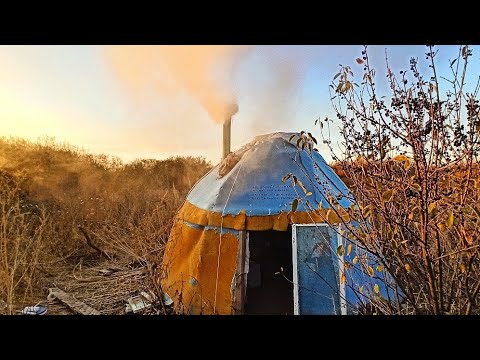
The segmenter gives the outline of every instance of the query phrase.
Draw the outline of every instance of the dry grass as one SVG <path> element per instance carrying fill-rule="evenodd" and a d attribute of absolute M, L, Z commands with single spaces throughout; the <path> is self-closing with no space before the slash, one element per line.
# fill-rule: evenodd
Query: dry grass
<path fill-rule="evenodd" d="M 4 173 L 0 172 L 0 296 L 8 306 L 0 310 L 1 311 L 12 314 L 15 308 L 14 304 L 18 301 L 24 302 L 35 290 L 33 281 L 36 267 L 41 253 L 43 244 L 47 239 L 48 217 L 44 208 L 34 207 L 28 207 L 22 198 L 22 194 L 17 181 Z"/>
<path fill-rule="evenodd" d="M 195 182 L 211 167 L 203 158 L 172 158 L 165 160 L 140 160 L 125 165 L 118 159 L 102 155 L 92 155 L 80 149 L 46 139 L 39 143 L 31 143 L 24 140 L 0 138 L 0 299 L 8 304 L 7 308 L 0 307 L 0 313 L 14 313 L 26 306 L 45 301 L 48 288 L 54 286 L 73 293 L 77 298 L 107 314 L 120 314 L 128 295 L 152 285 L 150 276 L 161 259 L 174 214 Z M 108 276 L 102 276 L 97 269 L 112 267 L 123 269 Z M 86 243 L 87 238 L 106 255 L 107 259 Z M 134 261 L 147 267 L 142 268 L 127 266 Z M 55 312 L 55 306 L 49 305 L 49 313 Z"/>

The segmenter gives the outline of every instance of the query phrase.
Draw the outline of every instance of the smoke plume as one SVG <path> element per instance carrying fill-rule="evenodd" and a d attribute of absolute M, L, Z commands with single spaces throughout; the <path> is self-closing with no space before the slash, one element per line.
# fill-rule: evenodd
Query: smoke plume
<path fill-rule="evenodd" d="M 307 63 L 314 60 L 314 48 L 293 46 L 177 46 L 104 46 L 107 64 L 129 96 L 130 104 L 130 119 L 135 119 L 138 141 L 144 148 L 167 149 L 173 151 L 210 147 L 212 139 L 221 138 L 221 127 L 217 129 L 202 121 L 206 115 L 217 123 L 222 123 L 236 114 L 233 128 L 232 145 L 239 146 L 257 135 L 270 132 L 298 130 L 298 114 L 304 103 L 299 90 L 306 75 Z M 127 136 L 131 143 L 133 134 L 129 132 Z M 199 108 L 204 108 L 205 114 L 200 113 Z"/>
<path fill-rule="evenodd" d="M 113 46 L 105 48 L 107 59 L 117 74 L 134 97 L 142 96 L 139 92 L 150 90 L 154 90 L 164 96 L 174 96 L 184 91 L 198 101 L 212 119 L 216 122 L 221 123 L 233 116 L 238 110 L 232 73 L 240 58 L 246 54 L 248 47 L 244 46 L 205 46 L 201 45 L 187 46 L 176 45 L 174 46 Z"/>

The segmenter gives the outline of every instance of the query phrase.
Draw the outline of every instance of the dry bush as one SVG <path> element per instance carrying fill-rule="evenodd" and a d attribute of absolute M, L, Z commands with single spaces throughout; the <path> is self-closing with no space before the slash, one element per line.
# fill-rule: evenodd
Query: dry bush
<path fill-rule="evenodd" d="M 0 197 L 2 208 L 0 220 L 5 230 L 2 234 L 2 257 L 0 261 L 1 298 L 11 305 L 11 311 L 24 305 L 23 293 L 32 293 L 31 280 L 41 277 L 34 292 L 38 299 L 44 298 L 43 290 L 70 267 L 75 267 L 80 260 L 95 253 L 85 240 L 87 236 L 94 246 L 103 250 L 111 259 L 140 260 L 153 266 L 160 261 L 175 213 L 191 187 L 211 166 L 202 158 L 180 157 L 163 160 L 139 160 L 125 165 L 117 158 L 101 155 L 93 155 L 67 144 L 59 144 L 48 138 L 34 144 L 25 140 L 0 138 L 0 169 L 3 173 L 2 181 L 10 181 L 10 187 L 3 190 Z M 24 212 L 21 201 L 25 201 L 29 208 Z"/>
<path fill-rule="evenodd" d="M 38 290 L 35 286 L 35 272 L 44 243 L 48 240 L 48 233 L 50 221 L 45 209 L 29 202 L 21 191 L 19 182 L 7 174 L 0 171 L 0 297 L 7 305 L 5 309 L 0 308 L 0 312 L 13 314 L 15 310 L 14 304 L 23 305 L 32 295 L 34 290 Z"/>
<path fill-rule="evenodd" d="M 336 161 L 334 167 L 350 187 L 352 193 L 345 195 L 353 204 L 345 213 L 338 206 L 338 199 L 329 195 L 328 189 L 323 189 L 327 194 L 325 201 L 331 208 L 329 219 L 333 223 L 342 223 L 348 229 L 347 237 L 379 258 L 382 265 L 368 274 L 372 278 L 385 271 L 395 280 L 393 285 L 404 297 L 403 304 L 388 302 L 379 294 L 371 293 L 370 298 L 377 312 L 391 314 L 466 314 L 479 313 L 480 271 L 479 227 L 480 211 L 479 205 L 480 169 L 478 162 L 480 139 L 480 124 L 478 96 L 480 80 L 477 73 L 473 86 L 467 87 L 467 72 L 471 51 L 467 45 L 459 47 L 458 56 L 450 61 L 450 74 L 438 74 L 436 63 L 437 50 L 431 45 L 426 51 L 427 72 L 419 72 L 419 59 L 411 59 L 408 69 L 396 73 L 390 68 L 386 56 L 389 94 L 380 93 L 375 83 L 377 79 L 375 70 L 370 67 L 367 46 L 356 61 L 363 70 L 360 84 L 355 83 L 352 68 L 344 65 L 335 77 L 332 86 L 332 104 L 337 114 L 341 131 L 341 154 L 337 154 L 327 133 L 334 122 L 328 118 L 320 122 L 324 143 L 329 145 Z M 304 135 L 307 145 L 316 142 L 311 135 Z"/>

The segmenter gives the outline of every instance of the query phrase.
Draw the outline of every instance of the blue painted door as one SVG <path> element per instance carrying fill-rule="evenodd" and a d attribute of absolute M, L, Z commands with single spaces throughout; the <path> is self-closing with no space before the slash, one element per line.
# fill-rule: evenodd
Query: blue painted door
<path fill-rule="evenodd" d="M 330 315 L 336 315 L 341 313 L 340 306 L 340 290 L 338 258 L 336 254 L 338 240 L 336 232 L 323 224 L 318 225 L 293 225 L 292 230 L 294 278 L 294 294 L 295 314 Z"/>

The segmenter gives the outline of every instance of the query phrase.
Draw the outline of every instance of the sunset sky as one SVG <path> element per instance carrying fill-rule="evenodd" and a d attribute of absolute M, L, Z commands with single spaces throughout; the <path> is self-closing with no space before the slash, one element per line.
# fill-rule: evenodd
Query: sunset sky
<path fill-rule="evenodd" d="M 360 75 L 363 67 L 354 61 L 361 55 L 362 46 L 330 46 L 254 46 L 240 49 L 220 46 L 201 49 L 178 48 L 172 53 L 170 47 L 114 46 L 0 46 L 0 136 L 16 136 L 34 140 L 46 135 L 84 148 L 89 151 L 119 156 L 126 161 L 142 158 L 163 158 L 173 155 L 204 156 L 215 164 L 221 158 L 221 124 L 211 119 L 216 109 L 205 107 L 205 103 L 231 97 L 238 103 L 239 111 L 233 118 L 232 133 L 232 150 L 236 149 L 254 136 L 270 132 L 306 130 L 318 134 L 313 122 L 319 117 L 333 116 L 327 89 L 340 64 L 351 66 L 354 73 Z M 370 58 L 376 68 L 379 86 L 385 78 L 385 48 L 387 48 L 391 65 L 394 70 L 407 70 L 410 57 L 418 57 L 427 70 L 424 53 L 428 50 L 424 45 L 409 46 L 370 46 Z M 458 46 L 439 46 L 439 73 L 449 74 L 448 59 L 453 59 L 458 52 Z M 471 74 L 480 74 L 480 46 L 473 46 Z M 214 63 L 213 81 L 204 73 L 206 66 Z M 331 158 L 327 151 L 321 147 L 321 152 L 327 161 Z M 220 90 L 221 96 L 217 98 L 210 85 Z"/>

